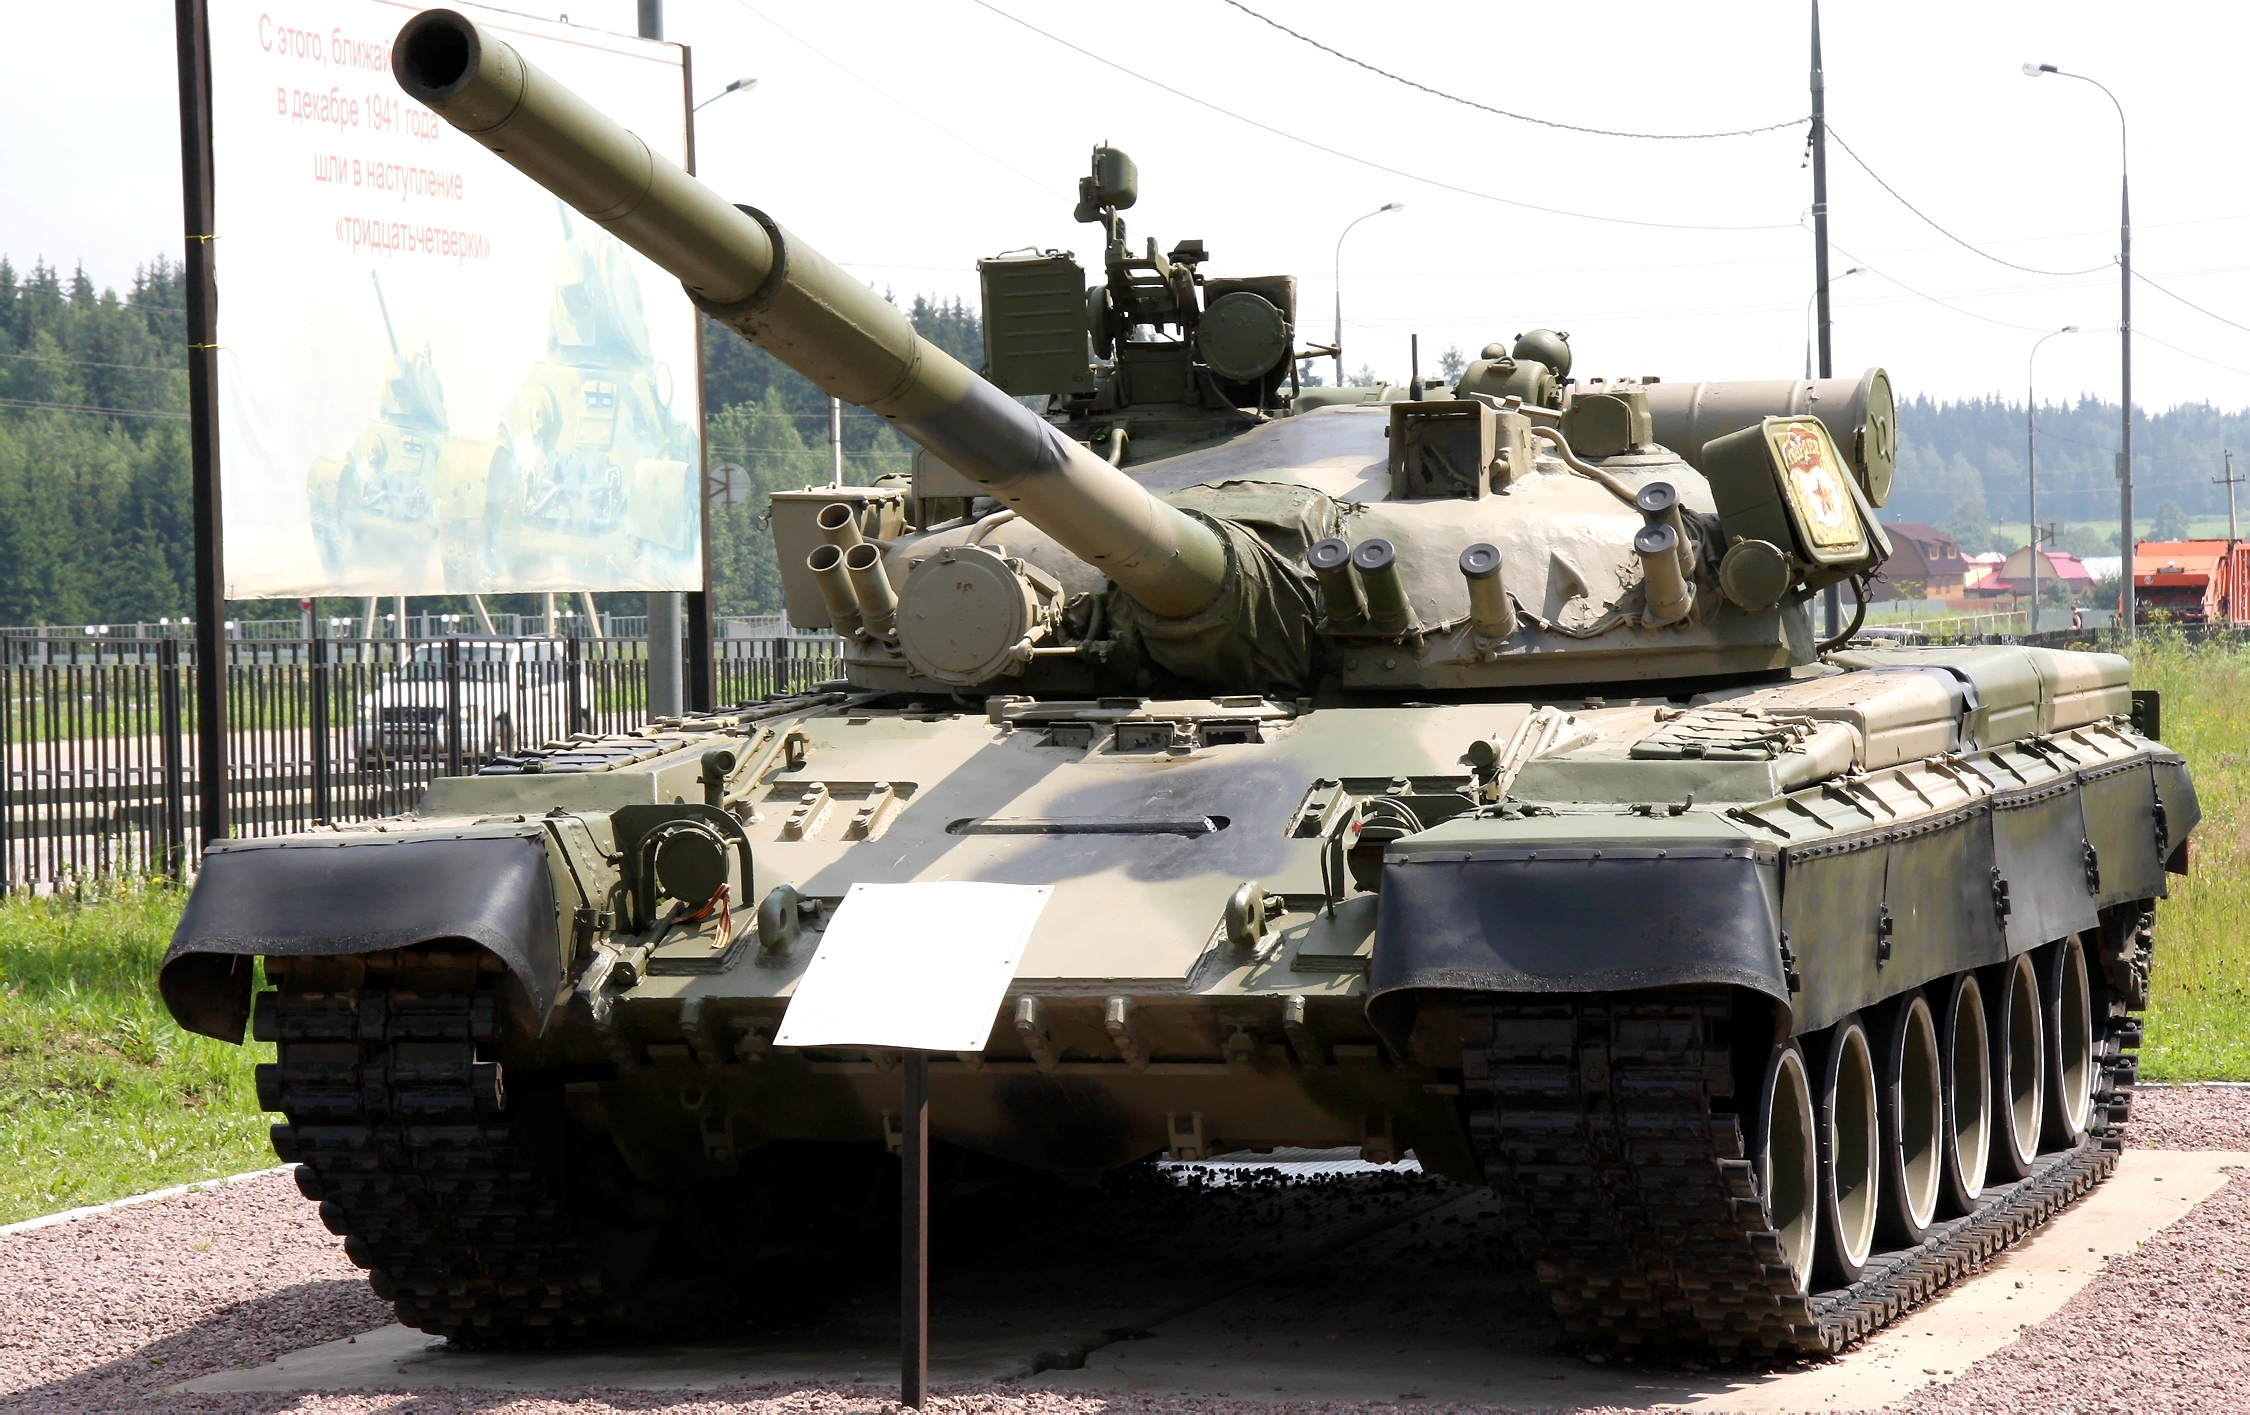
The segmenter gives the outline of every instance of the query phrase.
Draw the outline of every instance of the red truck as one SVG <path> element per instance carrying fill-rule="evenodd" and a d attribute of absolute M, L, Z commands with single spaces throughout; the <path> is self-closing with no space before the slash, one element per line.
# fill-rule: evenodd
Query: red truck
<path fill-rule="evenodd" d="M 2133 564 L 2136 617 L 2143 623 L 2161 613 L 2174 622 L 2189 624 L 2250 624 L 2250 540 L 2143 541 L 2136 545 Z"/>

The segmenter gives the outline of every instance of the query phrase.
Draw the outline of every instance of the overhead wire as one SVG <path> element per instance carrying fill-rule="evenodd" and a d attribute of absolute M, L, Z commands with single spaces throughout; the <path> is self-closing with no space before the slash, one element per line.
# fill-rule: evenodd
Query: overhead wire
<path fill-rule="evenodd" d="M 1354 66 L 1388 80 L 1448 102 L 1496 116 L 1561 131 L 1616 138 L 1667 141 L 1690 141 L 1759 135 L 1808 123 L 1808 115 L 1745 129 L 1696 133 L 1648 133 L 1601 129 L 1551 120 L 1492 106 L 1429 86 L 1379 67 L 1278 22 L 1238 0 L 1220 0 L 1226 5 L 1288 36 Z"/>
<path fill-rule="evenodd" d="M 59 411 L 90 415 L 141 417 L 177 420 L 188 420 L 189 414 L 183 412 L 125 409 L 4 398 L 0 398 L 0 407 Z"/>
<path fill-rule="evenodd" d="M 738 6 L 857 83 L 971 151 L 1051 195 L 1068 198 L 1069 194 L 1036 177 L 1021 170 L 908 105 L 886 89 L 869 81 L 767 16 L 744 0 L 734 0 Z"/>
<path fill-rule="evenodd" d="M 2190 309 L 2239 330 L 2250 332 L 2250 325 L 2245 325 L 2192 302 L 2136 270 L 2134 278 Z"/>
<path fill-rule="evenodd" d="M 2177 346 L 2141 329 L 2136 329 L 2134 334 L 2173 352 L 2208 365 L 2241 375 L 2250 376 L 2250 371 L 2220 362 Z"/>
<path fill-rule="evenodd" d="M 1 358 L 93 368 L 132 371 L 185 372 L 185 364 L 177 365 L 130 365 L 37 355 L 25 353 L 0 354 Z"/>
<path fill-rule="evenodd" d="M 1880 187 L 1915 216 L 1954 244 L 1989 261 L 2022 272 L 2046 276 L 2074 276 L 2094 273 L 2109 268 L 2115 262 L 2105 262 L 2094 267 L 2072 270 L 2054 270 L 2028 266 L 1995 255 L 1956 235 L 1909 201 L 1857 154 L 1837 131 L 1832 123 L 1827 123 L 1826 133 L 1848 157 Z"/>
<path fill-rule="evenodd" d="M 1796 223 L 1741 225 L 1716 225 L 1658 221 L 1581 212 L 1540 205 L 1469 188 L 1396 167 L 1322 144 L 1298 134 L 1234 111 L 1177 88 L 1049 32 L 985 0 L 972 0 L 976 5 L 1055 44 L 1166 93 L 1227 118 L 1338 159 L 1437 189 L 1483 201 L 1575 219 L 1655 229 L 1721 232 L 1771 231 L 1795 229 Z"/>
<path fill-rule="evenodd" d="M 1910 286 L 1884 271 L 1867 263 L 1865 259 L 1832 242 L 1833 248 L 1878 277 L 1920 299 L 1960 315 L 2002 327 L 2033 333 L 2047 332 L 2037 327 L 2028 326 L 1982 314 L 1961 307 Z"/>

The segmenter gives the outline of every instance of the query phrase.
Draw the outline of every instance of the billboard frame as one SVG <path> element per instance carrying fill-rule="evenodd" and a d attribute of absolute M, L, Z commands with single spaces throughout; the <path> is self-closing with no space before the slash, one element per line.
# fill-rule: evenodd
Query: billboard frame
<path fill-rule="evenodd" d="M 175 0 L 183 193 L 185 317 L 187 327 L 195 580 L 193 610 L 198 669 L 195 678 L 196 732 L 200 816 L 204 840 L 224 839 L 231 833 L 226 786 L 227 725 L 222 663 L 226 610 L 219 462 L 217 307 L 214 216 L 215 195 L 208 12 L 206 0 Z"/>
<path fill-rule="evenodd" d="M 182 166 L 183 268 L 189 397 L 194 577 L 192 608 L 198 665 L 194 690 L 200 816 L 206 841 L 230 837 L 227 780 L 228 734 L 224 674 L 211 667 L 223 662 L 227 612 L 220 464 L 215 205 L 215 161 L 208 0 L 174 0 Z M 705 359 L 701 316 L 697 318 L 695 351 L 698 459 L 695 480 L 701 548 L 697 590 L 682 591 L 688 641 L 683 685 L 687 708 L 709 710 L 716 696 L 708 479 L 707 411 L 703 402 Z M 691 48 L 680 44 L 687 171 L 694 171 L 695 137 Z M 640 0 L 640 37 L 661 40 L 661 0 Z M 184 860 L 169 869 L 184 874 Z"/>

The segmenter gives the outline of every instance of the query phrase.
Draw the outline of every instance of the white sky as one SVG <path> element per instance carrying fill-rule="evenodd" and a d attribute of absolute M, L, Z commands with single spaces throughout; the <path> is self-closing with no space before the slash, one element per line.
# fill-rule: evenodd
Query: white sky
<path fill-rule="evenodd" d="M 666 37 L 691 44 L 699 98 L 746 74 L 761 83 L 706 110 L 699 129 L 703 175 L 882 287 L 975 299 L 975 259 L 1022 245 L 1060 246 L 1098 263 L 1099 233 L 1068 218 L 1091 143 L 1111 140 L 1138 160 L 1143 199 L 1127 216 L 1135 240 L 1204 238 L 1215 274 L 1297 273 L 1305 342 L 1327 340 L 1337 232 L 1388 200 L 1408 204 L 1355 230 L 1343 261 L 1347 359 L 1404 378 L 1409 333 L 1421 333 L 1426 369 L 1448 343 L 1470 350 L 1538 323 L 1571 331 L 1580 372 L 1689 378 L 1790 377 L 1802 368 L 1811 265 L 1801 130 L 1686 144 L 1580 137 L 1482 115 L 1370 75 L 1264 27 L 1220 0 L 1183 0 L 1153 9 L 992 0 L 993 6 L 1177 89 L 1345 153 L 1458 187 L 1565 210 L 1651 222 L 1780 229 L 1672 230 L 1541 214 L 1385 173 L 1222 116 L 1050 42 L 970 0 L 811 4 L 800 0 L 668 0 Z M 2032 340 L 2067 323 L 2089 332 L 2049 343 L 2039 360 L 2042 397 L 2117 393 L 2117 119 L 2093 86 L 2020 74 L 2026 58 L 2092 74 L 2113 89 L 2132 121 L 2136 268 L 2189 299 L 2250 326 L 2250 198 L 2232 158 L 2241 125 L 2231 67 L 2250 39 L 2250 6 L 2178 3 L 2156 23 L 2121 23 L 2115 5 L 1833 0 L 1825 9 L 1829 115 L 1836 130 L 1912 201 L 1961 236 L 2025 265 L 2096 272 L 2057 278 L 2008 270 L 1946 243 L 1830 147 L 1833 268 L 1872 267 L 1836 286 L 1836 370 L 1884 363 L 1905 394 L 2021 396 Z M 1724 129 L 1800 117 L 1807 109 L 1803 0 L 1370 10 L 1364 4 L 1247 0 L 1254 8 L 1373 63 L 1455 94 L 1565 122 L 1660 132 Z M 172 8 L 160 0 L 9 1 L 0 76 L 0 249 L 24 267 L 36 255 L 121 286 L 137 263 L 180 242 Z M 2136 402 L 2250 404 L 2250 334 L 2136 286 Z M 633 0 L 552 0 L 523 9 L 630 31 Z"/>

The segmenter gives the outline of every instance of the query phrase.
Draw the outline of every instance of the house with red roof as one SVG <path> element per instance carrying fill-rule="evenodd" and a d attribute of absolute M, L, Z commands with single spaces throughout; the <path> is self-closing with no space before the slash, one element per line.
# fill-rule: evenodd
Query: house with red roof
<path fill-rule="evenodd" d="M 1958 541 L 1939 529 L 1920 522 L 1885 523 L 1883 529 L 1892 542 L 1892 555 L 1877 569 L 1871 592 L 1875 600 L 1945 599 L 1963 594 L 1966 564 Z"/>

